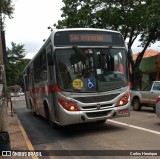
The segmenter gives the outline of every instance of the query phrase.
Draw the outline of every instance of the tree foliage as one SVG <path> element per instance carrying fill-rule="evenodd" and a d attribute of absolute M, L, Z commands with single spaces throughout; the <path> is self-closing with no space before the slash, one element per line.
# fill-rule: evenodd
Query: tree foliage
<path fill-rule="evenodd" d="M 10 50 L 8 47 L 6 53 L 7 51 L 8 63 L 6 65 L 6 74 L 7 84 L 8 86 L 15 85 L 20 85 L 23 89 L 23 78 L 22 74 L 24 69 L 29 62 L 31 60 L 27 59 L 24 59 L 25 53 L 24 44 L 17 44 L 13 42 L 11 43 L 12 47 Z"/>
<path fill-rule="evenodd" d="M 3 19 L 6 14 L 9 18 L 13 18 L 12 17 L 14 10 L 14 5 L 12 4 L 12 0 L 0 0 L 0 30 L 3 30 L 4 26 L 4 22 Z"/>
<path fill-rule="evenodd" d="M 3 46 L 0 46 L 2 49 L 3 50 L 2 53 L 5 49 L 5 44 L 3 40 L 5 39 L 5 38 L 1 36 L 5 34 L 3 34 L 4 32 L 4 22 L 6 14 L 9 18 L 12 18 L 12 13 L 13 15 L 14 8 L 12 4 L 12 0 L 0 0 L 0 42 L 1 42 L 2 40 L 2 44 L 0 43 L 0 45 L 1 45 Z M 8 112 L 6 110 L 6 106 L 4 106 L 4 103 L 6 103 L 5 100 L 6 99 L 5 97 L 3 101 L 0 105 L 1 106 L 0 109 L 1 107 L 0 112 L 0 133 L 5 131 L 6 133 L 7 129 L 7 114 L 4 112 Z M 3 89 L 4 91 L 3 91 L 5 95 L 5 82 L 3 80 Z"/>
<path fill-rule="evenodd" d="M 8 16 L 10 17 L 8 18 L 11 18 L 14 10 L 14 6 L 12 4 L 12 0 L 0 0 L 0 13 L 2 13 Z"/>
<path fill-rule="evenodd" d="M 10 63 L 12 63 L 20 61 L 25 57 L 25 53 L 24 44 L 17 44 L 13 42 L 11 42 L 12 49 L 11 47 L 11 49 L 7 48 L 7 57 Z"/>
<path fill-rule="evenodd" d="M 136 38 L 140 35 L 140 44 L 143 48 L 139 54 L 135 62 L 133 60 L 131 54 L 128 54 L 128 57 L 133 70 L 130 74 L 132 84 L 134 84 L 135 75 L 134 70 L 138 68 L 143 57 L 145 51 L 150 44 L 155 42 L 160 39 L 160 13 L 159 0 L 63 0 L 64 6 L 61 10 L 63 11 L 61 16 L 63 19 L 58 21 L 58 23 L 53 25 L 58 28 L 63 28 L 64 26 L 72 28 L 75 27 L 84 27 L 101 28 L 117 30 L 121 32 L 124 36 L 124 40 L 128 40 L 128 49 L 130 50 Z"/>

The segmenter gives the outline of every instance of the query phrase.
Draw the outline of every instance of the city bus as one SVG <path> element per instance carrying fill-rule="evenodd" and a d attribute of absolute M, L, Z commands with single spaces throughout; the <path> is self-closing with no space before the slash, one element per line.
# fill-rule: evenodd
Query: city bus
<path fill-rule="evenodd" d="M 55 125 L 63 126 L 73 124 L 90 122 L 103 123 L 109 118 L 124 117 L 130 117 L 130 94 L 128 78 L 128 69 L 127 52 L 123 37 L 119 32 L 110 30 L 86 28 L 66 28 L 64 29 L 56 29 L 52 31 L 49 37 L 35 56 L 26 67 L 23 74 L 25 88 L 26 104 L 28 109 L 35 114 L 42 116 Z"/>

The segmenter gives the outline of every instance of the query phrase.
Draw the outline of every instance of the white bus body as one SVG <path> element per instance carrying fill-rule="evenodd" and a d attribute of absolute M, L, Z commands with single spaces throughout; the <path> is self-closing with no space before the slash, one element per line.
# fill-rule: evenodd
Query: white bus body
<path fill-rule="evenodd" d="M 105 122 L 107 118 L 123 117 L 130 116 L 130 97 L 128 83 L 128 70 L 127 53 L 122 35 L 118 32 L 109 30 L 99 29 L 89 29 L 83 28 L 77 29 L 61 29 L 53 31 L 48 39 L 37 54 L 26 67 L 24 71 L 24 79 L 27 108 L 32 110 L 35 113 L 44 117 L 52 122 L 62 126 L 72 124 L 97 121 L 100 122 Z"/>

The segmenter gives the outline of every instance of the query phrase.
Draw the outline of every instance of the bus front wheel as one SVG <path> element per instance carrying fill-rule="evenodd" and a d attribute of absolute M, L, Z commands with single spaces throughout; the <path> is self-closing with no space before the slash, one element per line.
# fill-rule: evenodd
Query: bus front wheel
<path fill-rule="evenodd" d="M 44 104 L 44 107 L 45 117 L 48 122 L 49 120 L 49 124 L 51 121 L 50 114 L 48 106 L 45 102 Z"/>
<path fill-rule="evenodd" d="M 97 122 L 95 123 L 102 124 L 106 122 L 106 119 L 102 120 L 95 121 Z"/>
<path fill-rule="evenodd" d="M 45 117 L 47 121 L 48 121 L 50 126 L 56 129 L 59 127 L 56 123 L 54 123 L 51 119 L 49 108 L 46 102 L 44 104 Z"/>

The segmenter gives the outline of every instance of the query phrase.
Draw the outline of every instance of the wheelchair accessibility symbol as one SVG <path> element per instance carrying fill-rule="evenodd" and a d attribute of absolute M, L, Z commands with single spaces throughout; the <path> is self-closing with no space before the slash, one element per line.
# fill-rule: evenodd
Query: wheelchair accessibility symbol
<path fill-rule="evenodd" d="M 87 81 L 87 88 L 92 89 L 92 88 L 96 88 L 96 83 L 95 78 L 88 78 Z"/>

